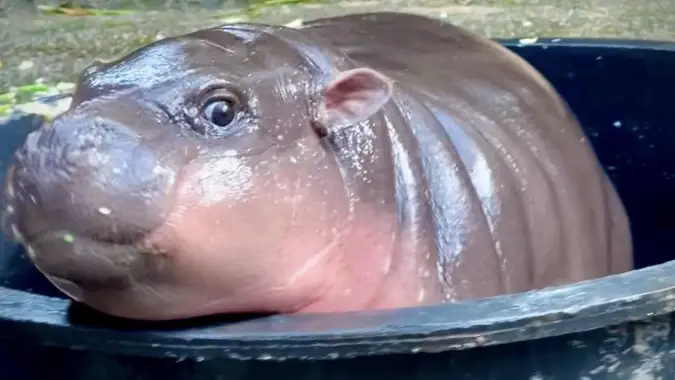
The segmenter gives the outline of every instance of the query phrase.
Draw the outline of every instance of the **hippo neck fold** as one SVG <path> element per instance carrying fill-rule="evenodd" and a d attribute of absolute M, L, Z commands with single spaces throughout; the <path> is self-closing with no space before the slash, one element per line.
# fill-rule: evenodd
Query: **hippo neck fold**
<path fill-rule="evenodd" d="M 355 255 L 382 255 L 388 269 L 381 285 L 383 293 L 416 298 L 419 304 L 435 303 L 448 298 L 438 263 L 438 250 L 435 235 L 434 212 L 429 203 L 429 187 L 423 167 L 424 153 L 420 151 L 418 138 L 407 128 L 399 126 L 409 122 L 394 99 L 368 120 L 337 131 L 326 139 L 325 148 L 330 151 L 341 172 L 344 187 L 350 201 L 352 225 L 356 232 L 346 237 L 345 245 L 350 246 L 349 240 L 360 241 L 391 241 L 391 245 L 385 248 L 380 245 L 367 252 L 354 252 Z M 276 27 L 262 32 L 272 34 L 270 38 L 281 39 L 299 53 L 312 74 L 313 82 L 311 86 L 320 88 L 339 72 L 359 67 L 359 63 L 321 37 L 289 28 Z M 408 301 L 393 298 L 379 297 L 376 290 L 370 307 L 395 307 Z M 236 26 L 260 33 L 260 29 L 249 25 Z M 310 115 L 316 108 L 317 99 L 310 99 Z M 401 284 L 400 278 L 413 279 L 413 283 Z M 371 236 L 364 236 L 362 231 L 369 231 Z M 354 246 L 368 246 L 362 243 Z"/>

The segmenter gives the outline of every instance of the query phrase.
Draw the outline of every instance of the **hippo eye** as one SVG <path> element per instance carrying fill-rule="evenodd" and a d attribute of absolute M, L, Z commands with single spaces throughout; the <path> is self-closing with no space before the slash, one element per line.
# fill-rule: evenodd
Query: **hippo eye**
<path fill-rule="evenodd" d="M 225 99 L 215 99 L 208 102 L 203 109 L 203 115 L 206 120 L 215 125 L 221 127 L 226 127 L 235 119 L 236 113 L 235 104 L 231 100 Z"/>

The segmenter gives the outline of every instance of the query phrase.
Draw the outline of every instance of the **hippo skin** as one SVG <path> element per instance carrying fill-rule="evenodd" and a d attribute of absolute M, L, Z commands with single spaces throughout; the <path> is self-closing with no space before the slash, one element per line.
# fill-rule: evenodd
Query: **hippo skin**
<path fill-rule="evenodd" d="M 481 298 L 582 281 L 632 270 L 632 244 L 626 212 L 573 114 L 549 83 L 525 61 L 493 41 L 447 23 L 417 15 L 383 12 L 316 19 L 298 28 L 250 23 L 229 24 L 157 41 L 113 62 L 94 64 L 82 73 L 69 110 L 28 137 L 10 166 L 4 188 L 6 232 L 25 246 L 28 257 L 53 284 L 71 298 L 112 316 L 150 320 L 175 319 L 226 313 L 319 313 L 401 308 Z"/>

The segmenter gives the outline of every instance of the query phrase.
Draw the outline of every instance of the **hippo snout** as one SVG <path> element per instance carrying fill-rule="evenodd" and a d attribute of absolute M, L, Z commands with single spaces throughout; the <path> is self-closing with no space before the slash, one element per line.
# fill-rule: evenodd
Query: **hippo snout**
<path fill-rule="evenodd" d="M 8 172 L 4 188 L 5 208 L 4 227 L 9 236 L 23 243 L 35 265 L 49 277 L 62 283 L 71 282 L 71 288 L 105 283 L 108 287 L 118 279 L 123 282 L 139 266 L 143 265 L 143 254 L 137 244 L 164 221 L 176 171 L 175 162 L 170 156 L 157 154 L 166 150 L 158 149 L 157 139 L 150 139 L 116 120 L 96 116 L 92 117 L 65 114 L 53 123 L 31 134 L 17 152 Z M 73 296 L 74 291 L 63 290 Z"/>

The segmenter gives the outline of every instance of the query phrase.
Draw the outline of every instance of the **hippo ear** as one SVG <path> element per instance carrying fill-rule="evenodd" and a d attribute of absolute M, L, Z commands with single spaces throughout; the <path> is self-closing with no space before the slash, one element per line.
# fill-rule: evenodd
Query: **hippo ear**
<path fill-rule="evenodd" d="M 370 117 L 379 110 L 391 98 L 393 90 L 391 80 L 375 70 L 364 68 L 356 68 L 341 73 L 327 84 L 324 88 L 319 117 L 319 124 L 328 131 L 362 122 Z"/>

